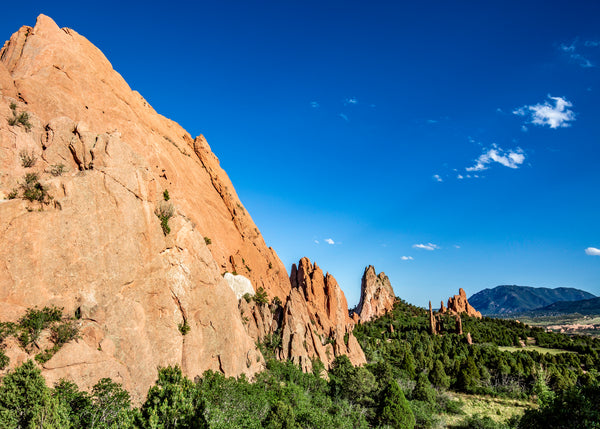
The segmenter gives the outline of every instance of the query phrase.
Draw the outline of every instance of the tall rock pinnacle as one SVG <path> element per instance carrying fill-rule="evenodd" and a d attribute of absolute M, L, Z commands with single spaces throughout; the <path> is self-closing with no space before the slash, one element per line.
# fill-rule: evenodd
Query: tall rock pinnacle
<path fill-rule="evenodd" d="M 356 308 L 355 312 L 359 317 L 361 322 L 365 322 L 377 317 L 381 316 L 392 309 L 396 298 L 392 287 L 388 277 L 382 272 L 377 275 L 373 266 L 369 265 L 365 270 L 362 278 L 361 287 L 361 296 L 359 304 Z"/>

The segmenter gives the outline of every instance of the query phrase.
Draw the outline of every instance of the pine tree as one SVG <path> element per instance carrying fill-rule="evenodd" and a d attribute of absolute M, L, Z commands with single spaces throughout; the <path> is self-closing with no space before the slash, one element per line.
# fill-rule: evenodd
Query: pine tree
<path fill-rule="evenodd" d="M 379 423 L 383 425 L 388 425 L 395 429 L 413 429 L 415 425 L 415 418 L 409 403 L 406 399 L 402 391 L 399 387 L 396 381 L 389 381 L 383 393 L 380 405 L 379 419 Z"/>

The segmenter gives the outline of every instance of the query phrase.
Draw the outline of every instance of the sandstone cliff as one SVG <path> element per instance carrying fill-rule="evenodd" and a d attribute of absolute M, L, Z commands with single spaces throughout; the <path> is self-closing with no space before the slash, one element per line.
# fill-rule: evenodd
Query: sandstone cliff
<path fill-rule="evenodd" d="M 15 321 L 33 306 L 59 305 L 67 315 L 77 314 L 81 338 L 67 344 L 43 365 L 43 375 L 51 382 L 63 377 L 74 379 L 85 390 L 103 376 L 122 383 L 138 401 L 155 378 L 157 366 L 177 364 L 192 378 L 207 369 L 219 370 L 228 375 L 252 374 L 261 369 L 264 359 L 255 345 L 265 334 L 279 329 L 283 339 L 282 358 L 293 358 L 307 368 L 309 357 L 317 356 L 330 363 L 331 354 L 348 353 L 356 364 L 364 362 L 362 351 L 352 335 L 344 296 L 332 277 L 306 265 L 306 276 L 292 285 L 278 256 L 266 244 L 203 136 L 192 138 L 181 126 L 155 112 L 139 93 L 132 90 L 95 46 L 71 29 L 60 29 L 51 19 L 40 14 L 34 27 L 23 27 L 0 49 L 0 268 L 0 321 Z M 249 279 L 255 291 L 262 286 L 270 299 L 280 298 L 281 310 L 243 308 L 222 274 L 232 271 Z M 13 366 L 32 356 L 10 342 L 7 351 Z M 250 324 L 241 313 L 257 313 Z M 25 192 L 30 186 L 39 198 Z M 189 332 L 181 330 L 182 324 L 189 326 Z M 24 162 L 24 157 L 34 159 L 33 163 Z"/>
<path fill-rule="evenodd" d="M 373 266 L 366 267 L 362 278 L 361 287 L 361 295 L 359 303 L 354 312 L 358 317 L 361 322 L 365 322 L 381 316 L 392 309 L 396 298 L 392 287 L 388 277 L 382 272 L 377 275 Z"/>

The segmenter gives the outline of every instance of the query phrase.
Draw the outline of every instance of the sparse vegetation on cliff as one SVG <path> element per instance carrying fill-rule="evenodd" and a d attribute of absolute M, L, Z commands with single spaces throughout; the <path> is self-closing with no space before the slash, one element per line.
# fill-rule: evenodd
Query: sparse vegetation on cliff
<path fill-rule="evenodd" d="M 26 112 L 17 113 L 17 106 L 15 103 L 11 103 L 10 106 L 13 116 L 8 119 L 8 124 L 11 126 L 21 125 L 28 131 L 31 129 L 32 125 L 29 121 L 29 114 Z"/>
<path fill-rule="evenodd" d="M 174 215 L 174 209 L 172 204 L 165 201 L 161 201 L 158 206 L 155 212 L 156 216 L 160 219 L 162 229 L 165 236 L 169 234 L 171 230 L 168 223 L 170 218 Z"/>

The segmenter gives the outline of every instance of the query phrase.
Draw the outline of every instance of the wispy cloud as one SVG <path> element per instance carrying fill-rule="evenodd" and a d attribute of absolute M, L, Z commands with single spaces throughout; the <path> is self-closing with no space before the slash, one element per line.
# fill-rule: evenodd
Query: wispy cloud
<path fill-rule="evenodd" d="M 458 174 L 457 177 L 457 179 L 461 180 L 464 179 L 464 176 L 460 174 Z"/>
<path fill-rule="evenodd" d="M 314 101 L 313 100 L 310 104 L 312 108 L 316 108 L 315 109 L 320 107 L 320 104 L 318 102 Z"/>
<path fill-rule="evenodd" d="M 462 247 L 459 245 L 454 245 L 454 248 L 459 249 Z"/>
<path fill-rule="evenodd" d="M 315 245 L 316 244 L 319 244 L 319 241 L 318 240 L 314 240 Z"/>
<path fill-rule="evenodd" d="M 430 251 L 436 250 L 441 248 L 437 245 L 432 243 L 429 243 L 425 244 L 414 244 L 412 247 L 416 249 L 422 249 Z"/>
<path fill-rule="evenodd" d="M 599 47 L 600 45 L 600 41 L 588 40 L 589 41 L 585 41 L 584 44 L 587 47 Z"/>
<path fill-rule="evenodd" d="M 547 125 L 552 129 L 571 126 L 570 122 L 575 120 L 575 113 L 569 109 L 573 104 L 562 97 L 553 97 L 549 94 L 548 97 L 551 101 L 547 101 L 533 105 L 524 106 L 514 110 L 512 114 L 525 117 L 530 117 L 530 123 L 542 126 Z"/>
<path fill-rule="evenodd" d="M 332 245 L 336 244 L 335 243 L 333 239 L 329 238 L 328 238 L 324 240 L 327 244 Z"/>
<path fill-rule="evenodd" d="M 595 256 L 600 256 L 600 249 L 592 247 L 589 247 L 585 249 L 585 253 L 588 255 Z"/>
<path fill-rule="evenodd" d="M 349 97 L 351 98 L 347 98 L 344 102 L 344 105 L 354 105 L 358 104 L 358 101 L 356 97 Z"/>
<path fill-rule="evenodd" d="M 427 123 L 431 124 L 435 124 L 439 122 L 438 120 L 433 119 L 429 119 L 428 118 Z"/>
<path fill-rule="evenodd" d="M 349 120 L 348 116 L 343 113 L 339 113 L 339 115 L 338 116 L 344 120 L 344 121 L 349 122 Z"/>
<path fill-rule="evenodd" d="M 482 171 L 488 169 L 490 164 L 495 162 L 509 168 L 515 169 L 519 168 L 526 158 L 524 152 L 521 148 L 517 148 L 506 151 L 494 144 L 492 148 L 483 150 L 485 151 L 475 160 L 475 164 L 471 167 L 464 169 L 468 172 Z"/>
<path fill-rule="evenodd" d="M 411 256 L 401 256 L 401 258 L 400 259 L 404 261 L 413 260 L 415 259 Z"/>
<path fill-rule="evenodd" d="M 432 176 L 435 181 L 439 182 L 443 182 L 443 179 L 439 176 L 441 175 L 436 174 Z"/>
<path fill-rule="evenodd" d="M 587 68 L 594 67 L 594 64 L 588 59 L 581 54 L 576 51 L 577 39 L 570 44 L 563 44 L 565 43 L 559 45 L 559 50 L 564 53 L 568 55 L 570 59 L 582 67 Z M 589 47 L 595 47 L 597 42 L 591 41 L 584 42 L 584 46 Z"/>

